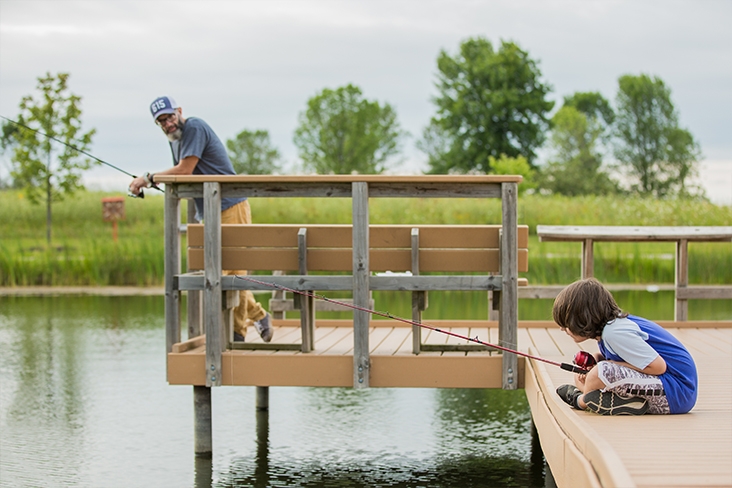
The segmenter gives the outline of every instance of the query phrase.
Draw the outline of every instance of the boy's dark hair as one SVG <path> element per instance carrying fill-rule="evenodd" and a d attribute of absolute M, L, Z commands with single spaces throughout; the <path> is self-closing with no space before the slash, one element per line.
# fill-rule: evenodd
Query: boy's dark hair
<path fill-rule="evenodd" d="M 611 293 L 595 278 L 589 278 L 574 282 L 562 290 L 556 298 L 553 307 L 553 319 L 560 327 L 569 329 L 572 334 L 590 339 L 595 339 L 600 337 L 606 324 L 617 318 L 628 316 L 617 305 Z"/>

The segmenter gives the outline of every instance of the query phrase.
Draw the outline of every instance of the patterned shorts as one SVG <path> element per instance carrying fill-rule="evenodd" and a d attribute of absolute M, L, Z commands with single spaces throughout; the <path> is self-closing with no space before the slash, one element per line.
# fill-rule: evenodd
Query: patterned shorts
<path fill-rule="evenodd" d="M 668 401 L 665 395 L 662 383 L 658 376 L 649 375 L 609 361 L 600 361 L 598 365 L 598 377 L 606 386 L 602 391 L 607 392 L 613 392 L 624 397 L 639 397 L 648 400 L 649 407 L 648 414 L 670 414 Z"/>

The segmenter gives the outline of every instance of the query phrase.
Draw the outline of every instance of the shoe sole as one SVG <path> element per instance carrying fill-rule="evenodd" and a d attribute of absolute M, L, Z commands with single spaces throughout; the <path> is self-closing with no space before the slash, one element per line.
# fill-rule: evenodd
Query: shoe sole
<path fill-rule="evenodd" d="M 587 407 L 587 409 L 600 415 L 610 415 L 614 416 L 623 415 L 643 415 L 648 411 L 649 407 L 647 400 L 637 397 L 624 398 L 613 392 L 602 392 L 600 389 L 584 394 L 583 400 Z"/>

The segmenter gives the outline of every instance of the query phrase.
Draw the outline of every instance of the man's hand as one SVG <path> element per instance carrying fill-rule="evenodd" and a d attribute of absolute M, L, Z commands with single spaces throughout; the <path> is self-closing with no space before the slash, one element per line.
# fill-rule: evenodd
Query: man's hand
<path fill-rule="evenodd" d="M 149 186 L 144 177 L 140 176 L 133 179 L 128 189 L 131 194 L 135 196 L 139 195 L 142 189 Z"/>

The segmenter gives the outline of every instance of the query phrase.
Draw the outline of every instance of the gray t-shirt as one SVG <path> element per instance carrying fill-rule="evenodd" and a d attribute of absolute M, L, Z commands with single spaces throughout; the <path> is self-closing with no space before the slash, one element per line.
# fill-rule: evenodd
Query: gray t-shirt
<path fill-rule="evenodd" d="M 192 155 L 200 159 L 194 169 L 193 174 L 208 175 L 232 175 L 236 174 L 223 144 L 216 134 L 206 122 L 199 118 L 191 117 L 186 119 L 183 129 L 181 140 L 170 142 L 174 159 L 176 163 L 185 158 Z M 246 199 L 244 198 L 222 198 L 222 211 Z M 203 217 L 203 199 L 195 199 L 197 210 L 196 219 L 201 221 Z"/>

